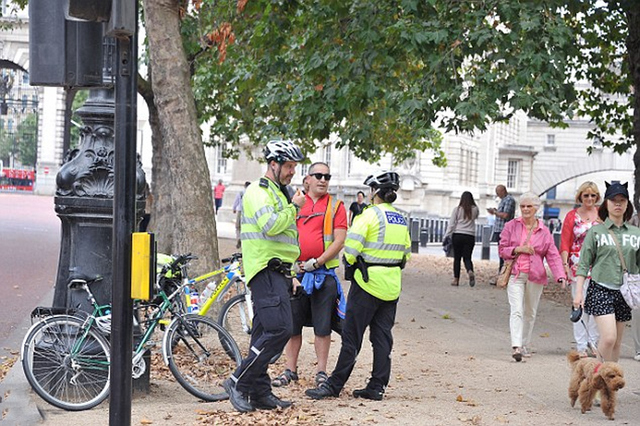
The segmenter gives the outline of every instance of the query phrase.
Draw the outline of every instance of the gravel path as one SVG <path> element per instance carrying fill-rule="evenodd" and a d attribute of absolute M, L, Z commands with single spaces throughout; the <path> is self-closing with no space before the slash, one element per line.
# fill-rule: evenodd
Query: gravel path
<path fill-rule="evenodd" d="M 615 423 L 608 423 L 599 409 L 583 415 L 578 408 L 570 408 L 567 393 L 570 370 L 564 357 L 573 344 L 567 292 L 551 287 L 541 304 L 532 342 L 534 356 L 518 364 L 511 360 L 508 327 L 508 304 L 505 291 L 488 285 L 488 279 L 498 266 L 495 262 L 476 261 L 477 286 L 470 288 L 463 279 L 460 287 L 450 287 L 452 259 L 417 254 L 407 266 L 394 334 L 392 378 L 383 402 L 364 402 L 351 396 L 351 390 L 362 387 L 371 367 L 371 347 L 366 339 L 352 376 L 340 398 L 312 402 L 302 393 L 313 382 L 313 335 L 305 331 L 299 371 L 301 378 L 299 382 L 276 392 L 280 396 L 294 401 L 294 408 L 275 412 L 264 411 L 240 415 L 234 412 L 229 402 L 203 403 L 197 401 L 175 383 L 155 374 L 150 395 L 135 396 L 132 405 L 132 424 L 173 425 L 251 425 L 255 424 L 386 425 L 566 425 L 637 424 L 640 414 L 640 363 L 633 361 L 630 333 L 625 336 L 621 364 L 626 374 L 627 386 L 619 392 Z M 38 400 L 48 426 L 91 425 L 108 424 L 108 402 L 88 412 L 64 412 Z M 333 366 L 339 349 L 340 337 L 335 335 L 329 365 Z M 221 253 L 233 251 L 232 240 L 221 240 Z M 271 373 L 279 373 L 282 368 L 280 360 Z"/>

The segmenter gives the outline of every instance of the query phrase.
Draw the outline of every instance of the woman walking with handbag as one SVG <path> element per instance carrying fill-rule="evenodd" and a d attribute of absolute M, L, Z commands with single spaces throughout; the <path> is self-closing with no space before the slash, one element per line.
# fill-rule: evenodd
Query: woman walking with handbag
<path fill-rule="evenodd" d="M 542 221 L 536 218 L 536 213 L 541 203 L 539 198 L 535 193 L 528 192 L 521 195 L 519 203 L 522 216 L 507 223 L 501 234 L 499 246 L 499 254 L 506 262 L 513 261 L 507 290 L 510 307 L 510 328 L 512 351 L 512 357 L 517 362 L 531 355 L 529 347 L 531 339 L 539 302 L 544 286 L 548 283 L 547 273 L 543 261 L 546 260 L 556 280 L 564 286 L 566 278 L 562 264 L 562 260 L 549 231 Z"/>
<path fill-rule="evenodd" d="M 577 287 L 573 303 L 574 309 L 583 306 L 585 314 L 593 315 L 600 335 L 598 346 L 598 351 L 603 360 L 617 362 L 619 358 L 622 338 L 626 323 L 632 319 L 631 309 L 625 301 L 620 291 L 623 281 L 623 263 L 631 274 L 638 274 L 640 262 L 640 229 L 625 223 L 633 215 L 633 207 L 629 201 L 628 185 L 615 181 L 610 184 L 606 183 L 605 201 L 598 210 L 599 216 L 603 223 L 593 226 L 589 231 L 584 241 L 576 274 L 577 278 Z M 589 274 L 591 270 L 591 280 L 585 295 L 582 288 L 585 279 Z"/>
<path fill-rule="evenodd" d="M 561 236 L 560 252 L 565 270 L 571 287 L 572 297 L 575 297 L 577 285 L 576 272 L 582 246 L 588 230 L 599 221 L 597 205 L 601 199 L 599 189 L 594 182 L 588 181 L 580 184 L 574 201 L 581 206 L 568 212 L 564 219 Z M 594 317 L 586 314 L 582 317 L 584 325 L 579 322 L 573 323 L 573 331 L 577 350 L 581 357 L 587 357 L 589 347 L 596 347 L 599 335 Z M 588 285 L 588 278 L 583 287 L 583 293 Z"/>
<path fill-rule="evenodd" d="M 453 266 L 454 278 L 451 284 L 453 286 L 458 286 L 460 277 L 461 264 L 462 259 L 469 277 L 469 287 L 475 286 L 475 277 L 472 259 L 472 253 L 475 246 L 476 224 L 476 220 L 479 214 L 479 210 L 474 200 L 473 196 L 469 191 L 463 192 L 458 206 L 453 210 L 445 237 L 451 236 L 452 240 L 454 260 Z"/>

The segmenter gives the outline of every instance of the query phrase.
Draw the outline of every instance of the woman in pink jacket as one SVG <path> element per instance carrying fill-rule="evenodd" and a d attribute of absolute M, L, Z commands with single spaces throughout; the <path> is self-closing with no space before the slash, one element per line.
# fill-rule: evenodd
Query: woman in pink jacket
<path fill-rule="evenodd" d="M 510 306 L 510 329 L 512 349 L 512 357 L 518 362 L 531 355 L 529 348 L 539 302 L 544 286 L 548 283 L 547 273 L 543 261 L 546 260 L 556 280 L 562 284 L 564 289 L 566 278 L 562 260 L 548 229 L 541 220 L 537 219 L 536 213 L 541 203 L 540 198 L 535 193 L 527 192 L 521 196 L 519 202 L 521 217 L 508 222 L 502 231 L 499 246 L 499 256 L 505 260 L 515 259 L 507 289 Z"/>

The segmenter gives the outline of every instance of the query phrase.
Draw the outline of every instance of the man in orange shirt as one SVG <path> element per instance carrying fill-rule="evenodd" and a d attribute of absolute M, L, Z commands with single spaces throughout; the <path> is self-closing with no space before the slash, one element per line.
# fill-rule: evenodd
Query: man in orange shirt
<path fill-rule="evenodd" d="M 304 325 L 313 325 L 315 337 L 314 344 L 317 359 L 316 372 L 316 385 L 327 380 L 326 368 L 331 341 L 332 320 L 337 310 L 337 301 L 342 297 L 342 290 L 335 270 L 339 264 L 338 255 L 344 244 L 347 231 L 347 221 L 346 210 L 343 203 L 328 194 L 328 188 L 331 177 L 329 167 L 326 163 L 318 162 L 310 166 L 309 175 L 305 178 L 309 188 L 306 194 L 306 202 L 297 215 L 297 223 L 301 253 L 298 262 L 304 274 L 299 276 L 300 281 L 294 280 L 294 294 L 291 301 L 293 321 L 293 333 L 285 349 L 286 358 L 285 371 L 271 382 L 273 386 L 286 386 L 292 381 L 298 380 L 297 363 L 302 341 L 302 329 Z"/>

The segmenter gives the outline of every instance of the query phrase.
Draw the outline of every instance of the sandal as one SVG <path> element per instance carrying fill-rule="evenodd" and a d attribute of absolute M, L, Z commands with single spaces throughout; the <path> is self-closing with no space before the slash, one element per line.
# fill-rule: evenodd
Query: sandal
<path fill-rule="evenodd" d="M 521 362 L 522 358 L 522 354 L 519 347 L 514 347 L 512 356 L 516 362 Z"/>
<path fill-rule="evenodd" d="M 326 372 L 322 371 L 321 371 L 317 373 L 315 379 L 316 386 L 318 386 L 324 383 L 328 380 L 328 376 Z"/>
<path fill-rule="evenodd" d="M 298 381 L 298 377 L 297 373 L 290 370 L 290 369 L 286 369 L 283 373 L 272 380 L 272 386 L 277 387 L 283 387 L 289 385 L 293 381 Z"/>

